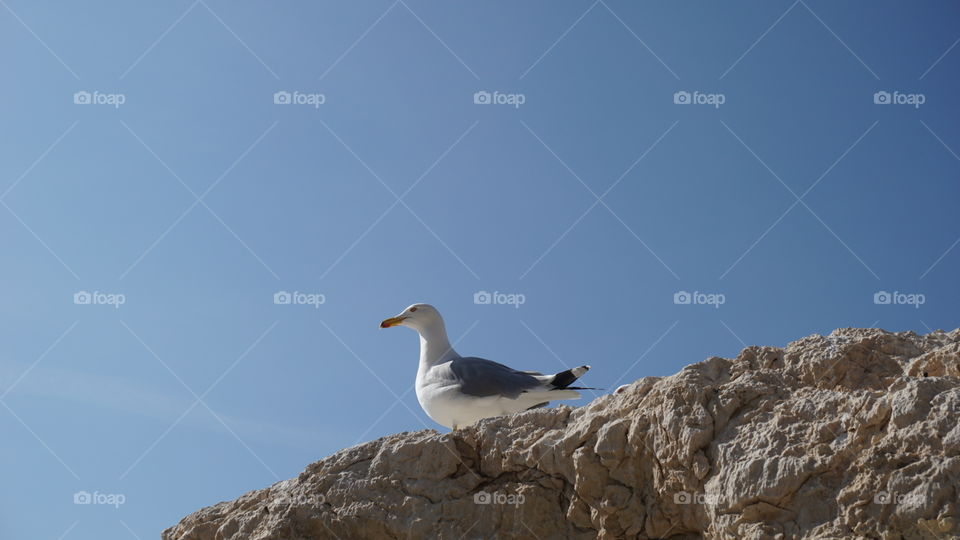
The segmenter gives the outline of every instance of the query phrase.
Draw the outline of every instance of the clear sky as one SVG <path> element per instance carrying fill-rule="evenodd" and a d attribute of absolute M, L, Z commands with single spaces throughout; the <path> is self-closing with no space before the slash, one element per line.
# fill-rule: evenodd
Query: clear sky
<path fill-rule="evenodd" d="M 958 327 L 960 151 L 960 7 L 955 3 L 783 1 L 742 3 L 530 2 L 261 2 L 64 3 L 0 0 L 0 248 L 3 302 L 0 352 L 0 538 L 149 539 L 193 510 L 290 477 L 340 448 L 400 431 L 439 428 L 420 410 L 413 391 L 418 341 L 408 329 L 378 330 L 378 322 L 417 301 L 438 306 L 459 351 L 546 373 L 592 363 L 583 383 L 609 389 L 647 375 L 665 375 L 710 356 L 735 356 L 745 344 L 778 345 L 848 325 L 920 332 Z M 501 293 L 489 304 L 473 302 L 481 291 Z M 280 291 L 297 292 L 289 304 L 273 302 Z"/>

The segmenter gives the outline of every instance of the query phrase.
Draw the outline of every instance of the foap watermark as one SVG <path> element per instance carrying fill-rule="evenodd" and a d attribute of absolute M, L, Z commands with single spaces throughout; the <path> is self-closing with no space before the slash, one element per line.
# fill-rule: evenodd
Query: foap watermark
<path fill-rule="evenodd" d="M 73 94 L 73 103 L 79 105 L 111 105 L 118 108 L 126 102 L 126 96 L 122 93 L 104 93 L 97 91 L 92 92 L 81 90 Z"/>
<path fill-rule="evenodd" d="M 281 493 L 271 498 L 269 502 L 276 505 L 305 506 L 318 506 L 326 503 L 325 495 L 321 494 L 313 494 L 303 493 L 299 494 Z"/>
<path fill-rule="evenodd" d="M 903 293 L 898 291 L 890 292 L 882 290 L 874 293 L 873 298 L 874 304 L 881 305 L 911 305 L 918 309 L 921 305 L 925 303 L 925 295 L 921 293 Z"/>
<path fill-rule="evenodd" d="M 925 94 L 919 93 L 902 93 L 898 91 L 889 92 L 881 90 L 873 93 L 873 103 L 879 105 L 887 105 L 891 104 L 902 105 L 911 105 L 917 108 L 926 102 Z"/>
<path fill-rule="evenodd" d="M 900 505 L 902 504 L 912 506 L 924 506 L 927 502 L 922 494 L 912 492 L 908 494 L 899 494 L 895 492 L 879 491 L 875 493 L 873 500 L 874 504 L 881 505 L 893 504 Z"/>
<path fill-rule="evenodd" d="M 476 305 L 511 305 L 518 309 L 526 300 L 525 295 L 520 293 L 502 293 L 498 291 L 491 292 L 485 291 L 478 291 L 473 294 L 473 300 Z"/>
<path fill-rule="evenodd" d="M 273 103 L 277 105 L 303 105 L 312 106 L 317 109 L 327 101 L 324 93 L 304 93 L 297 91 L 290 92 L 281 90 L 273 93 Z"/>
<path fill-rule="evenodd" d="M 687 505 L 692 504 L 703 505 L 705 504 L 716 505 L 719 499 L 719 494 L 709 494 L 698 492 L 692 492 L 681 491 L 674 494 L 674 503 L 678 505 Z"/>
<path fill-rule="evenodd" d="M 673 303 L 677 305 L 711 305 L 718 308 L 726 302 L 725 295 L 721 293 L 708 293 L 697 291 L 691 293 L 687 291 L 681 290 L 673 294 Z"/>
<path fill-rule="evenodd" d="M 84 290 L 76 292 L 73 296 L 73 303 L 79 305 L 110 305 L 117 309 L 126 302 L 125 295 L 120 293 L 105 293 L 98 291 L 89 292 Z"/>
<path fill-rule="evenodd" d="M 510 494 L 499 491 L 489 492 L 482 490 L 474 494 L 474 503 L 482 505 L 509 505 L 518 506 L 524 503 L 525 499 L 524 494 Z"/>
<path fill-rule="evenodd" d="M 474 104 L 481 105 L 511 105 L 518 108 L 525 103 L 526 99 L 525 94 L 519 93 L 503 93 L 498 91 L 490 92 L 481 90 L 474 93 L 473 98 Z"/>
<path fill-rule="evenodd" d="M 673 104 L 684 105 L 692 104 L 699 105 L 711 105 L 718 108 L 725 103 L 726 99 L 725 94 L 719 93 L 705 93 L 697 91 L 690 92 L 681 90 L 673 94 Z"/>
<path fill-rule="evenodd" d="M 126 503 L 126 496 L 123 494 L 115 494 L 101 493 L 97 491 L 92 492 L 80 491 L 73 494 L 73 502 L 77 505 L 103 505 L 112 506 L 116 508 Z"/>
<path fill-rule="evenodd" d="M 318 309 L 320 305 L 326 302 L 325 294 L 319 293 L 308 293 L 297 291 L 290 292 L 284 291 L 279 291 L 273 294 L 273 302 L 277 305 L 310 305 Z"/>

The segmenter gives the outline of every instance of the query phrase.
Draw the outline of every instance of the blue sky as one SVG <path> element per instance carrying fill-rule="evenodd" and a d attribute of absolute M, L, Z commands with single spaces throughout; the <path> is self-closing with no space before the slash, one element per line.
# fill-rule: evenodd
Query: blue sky
<path fill-rule="evenodd" d="M 848 325 L 923 332 L 957 327 L 960 167 L 958 7 L 955 3 L 832 2 L 700 3 L 569 2 L 487 3 L 400 1 L 243 4 L 219 1 L 71 4 L 0 1 L 0 56 L 7 83 L 0 87 L 0 210 L 4 345 L 0 359 L 0 464 L 5 480 L 0 496 L 0 538 L 152 538 L 193 510 L 296 475 L 307 464 L 346 446 L 400 431 L 438 427 L 422 413 L 412 392 L 417 358 L 416 336 L 404 328 L 381 332 L 376 324 L 414 302 L 430 302 L 442 310 L 459 351 L 546 372 L 590 362 L 586 383 L 608 389 L 647 375 L 666 375 L 711 355 L 734 356 L 746 344 L 776 345 Z M 523 304 L 474 303 L 480 291 L 512 296 Z M 299 292 L 298 303 L 274 304 L 279 291 Z M 73 504 L 79 492 L 96 493 L 95 504 Z M 277 91 L 303 103 L 273 103 Z"/>

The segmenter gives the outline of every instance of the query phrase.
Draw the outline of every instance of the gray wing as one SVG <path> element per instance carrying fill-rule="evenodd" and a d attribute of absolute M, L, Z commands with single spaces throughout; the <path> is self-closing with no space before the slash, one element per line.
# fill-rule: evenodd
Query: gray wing
<path fill-rule="evenodd" d="M 502 364 L 481 358 L 471 357 L 454 359 L 449 366 L 455 377 L 460 383 L 462 392 L 471 396 L 480 397 L 499 395 L 514 399 L 526 390 L 543 386 L 542 382 L 532 376 L 530 372 L 519 371 Z"/>

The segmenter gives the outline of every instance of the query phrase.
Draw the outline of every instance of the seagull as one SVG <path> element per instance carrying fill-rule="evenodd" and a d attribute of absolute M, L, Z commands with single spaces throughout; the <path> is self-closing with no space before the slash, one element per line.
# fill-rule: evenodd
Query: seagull
<path fill-rule="evenodd" d="M 405 326 L 418 332 L 420 337 L 420 358 L 415 387 L 419 403 L 428 416 L 441 425 L 455 430 L 484 418 L 498 416 L 546 406 L 551 400 L 574 399 L 581 397 L 578 391 L 590 388 L 569 386 L 591 367 L 587 365 L 548 375 L 533 371 L 519 371 L 497 362 L 475 357 L 461 357 L 449 343 L 443 319 L 437 309 L 428 304 L 419 303 L 410 306 L 398 315 L 382 321 L 379 328 Z"/>

